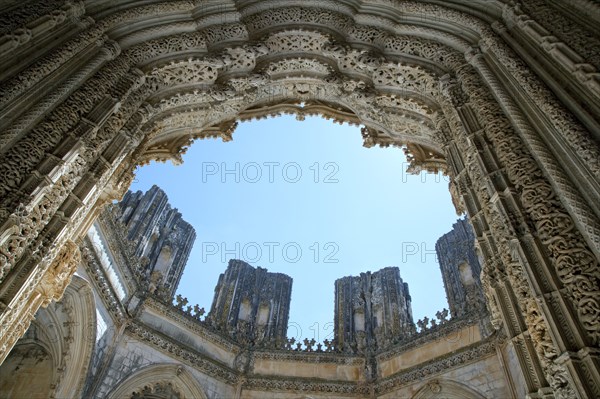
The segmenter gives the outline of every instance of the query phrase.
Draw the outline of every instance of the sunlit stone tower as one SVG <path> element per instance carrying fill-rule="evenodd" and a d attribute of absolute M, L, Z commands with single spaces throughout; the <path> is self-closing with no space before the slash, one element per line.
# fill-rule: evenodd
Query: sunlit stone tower
<path fill-rule="evenodd" d="M 442 236 L 436 243 L 436 251 L 443 279 L 450 310 L 453 317 L 461 316 L 482 306 L 484 301 L 480 278 L 481 266 L 478 260 L 474 244 L 475 238 L 471 227 L 465 217 L 453 224 L 453 230 Z"/>
<path fill-rule="evenodd" d="M 260 267 L 255 268 L 243 261 L 231 259 L 225 273 L 220 274 L 208 320 L 216 328 L 225 332 L 238 341 L 257 345 L 269 343 L 281 343 L 286 340 L 292 285 L 292 278 L 282 273 L 271 273 Z"/>
<path fill-rule="evenodd" d="M 177 288 L 196 236 L 195 230 L 190 224 L 183 220 L 180 212 L 170 206 L 167 195 L 155 185 L 145 193 L 128 191 L 123 199 L 117 206 L 121 211 L 115 216 L 125 225 L 127 237 L 134 245 L 135 256 L 141 257 L 141 261 L 145 272 L 151 283 L 151 289 L 160 288 L 167 298 L 172 298 Z"/>
<path fill-rule="evenodd" d="M 379 349 L 387 347 L 394 342 L 410 335 L 414 330 L 410 296 L 408 286 L 401 278 L 398 267 L 388 267 L 373 273 L 367 272 L 355 277 L 345 277 L 335 281 L 335 311 L 334 334 L 338 347 L 345 351 L 352 351 L 363 353 L 370 349 Z"/>

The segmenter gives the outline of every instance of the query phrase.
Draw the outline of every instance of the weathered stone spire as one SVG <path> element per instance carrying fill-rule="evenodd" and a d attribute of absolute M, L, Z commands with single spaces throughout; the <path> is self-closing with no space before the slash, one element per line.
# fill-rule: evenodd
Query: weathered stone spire
<path fill-rule="evenodd" d="M 402 281 L 398 267 L 388 267 L 374 273 L 368 272 L 362 273 L 357 277 L 345 277 L 335 281 L 335 312 L 334 333 L 337 345 L 341 350 L 362 353 L 370 352 L 388 347 L 396 341 L 412 334 L 415 329 L 412 316 L 411 301 L 407 284 Z"/>
<path fill-rule="evenodd" d="M 195 230 L 190 224 L 183 220 L 180 212 L 170 206 L 167 196 L 160 188 L 155 185 L 145 193 L 128 191 L 122 201 L 116 205 L 122 210 L 119 219 L 125 226 L 127 237 L 134 245 L 135 255 L 142 258 L 142 263 L 145 267 L 145 271 L 151 282 L 151 290 L 159 288 L 166 297 L 172 298 L 176 291 L 194 242 L 196 237 Z"/>
<path fill-rule="evenodd" d="M 272 343 L 279 345 L 286 341 L 292 285 L 292 278 L 282 273 L 271 273 L 260 267 L 255 268 L 243 261 L 231 259 L 225 273 L 220 275 L 208 320 L 214 327 L 225 332 L 233 338 L 242 343 L 257 345 Z"/>
<path fill-rule="evenodd" d="M 450 310 L 452 317 L 456 317 L 480 308 L 484 302 L 483 294 L 480 277 L 481 267 L 476 253 L 474 244 L 475 238 L 471 227 L 466 218 L 457 221 L 453 226 L 453 230 L 439 238 L 436 244 L 436 251 L 444 283 Z"/>

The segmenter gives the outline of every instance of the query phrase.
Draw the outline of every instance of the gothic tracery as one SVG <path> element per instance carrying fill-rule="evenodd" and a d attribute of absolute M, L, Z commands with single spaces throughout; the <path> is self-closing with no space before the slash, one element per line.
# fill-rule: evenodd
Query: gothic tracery
<path fill-rule="evenodd" d="M 237 121 L 281 114 L 316 115 L 362 125 L 365 145 L 402 146 L 410 153 L 412 172 L 444 170 L 450 177 L 455 206 L 468 212 L 483 260 L 482 282 L 494 325 L 505 333 L 522 362 L 528 393 L 542 395 L 549 387 L 557 397 L 600 397 L 597 348 L 600 343 L 599 261 L 600 257 L 600 116 L 597 25 L 599 6 L 587 0 L 473 1 L 454 0 L 446 2 L 380 0 L 299 2 L 179 1 L 124 2 L 115 8 L 103 1 L 57 2 L 9 2 L 1 17 L 0 122 L 0 325 L 0 358 L 4 360 L 17 340 L 24 334 L 37 310 L 61 298 L 80 260 L 91 257 L 79 241 L 105 204 L 125 194 L 137 165 L 155 160 L 180 162 L 183 151 L 196 139 L 215 137 L 231 141 Z"/>

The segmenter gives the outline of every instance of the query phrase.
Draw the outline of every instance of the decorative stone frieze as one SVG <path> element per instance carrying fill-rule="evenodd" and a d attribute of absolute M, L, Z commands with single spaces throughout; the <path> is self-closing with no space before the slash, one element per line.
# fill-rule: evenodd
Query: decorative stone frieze
<path fill-rule="evenodd" d="M 213 377 L 228 383 L 234 383 L 237 377 L 235 372 L 224 365 L 220 364 L 205 356 L 193 351 L 183 348 L 180 344 L 173 340 L 149 329 L 144 326 L 133 324 L 129 324 L 126 330 L 127 334 L 169 355 L 181 359 L 184 363 L 189 364 L 195 368 Z"/>

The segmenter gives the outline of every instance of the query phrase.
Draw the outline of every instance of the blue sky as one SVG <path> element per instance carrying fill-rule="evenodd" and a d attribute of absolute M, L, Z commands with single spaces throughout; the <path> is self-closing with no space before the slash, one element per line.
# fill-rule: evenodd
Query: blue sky
<path fill-rule="evenodd" d="M 225 270 L 229 258 L 238 258 L 271 271 L 285 273 L 294 278 L 288 337 L 329 339 L 333 331 L 334 279 L 398 265 L 402 279 L 409 284 L 415 321 L 425 316 L 431 317 L 447 304 L 435 252 L 435 241 L 451 229 L 457 218 L 450 197 L 447 178 L 440 175 L 426 174 L 415 176 L 406 174 L 406 159 L 400 148 L 363 148 L 360 127 L 338 124 L 316 117 L 300 122 L 290 115 L 271 119 L 241 123 L 234 133 L 232 142 L 224 143 L 220 140 L 199 140 L 192 145 L 180 166 L 154 163 L 139 169 L 131 189 L 146 191 L 155 183 L 166 192 L 171 203 L 196 230 L 197 238 L 178 291 L 191 302 L 209 310 L 219 274 Z"/>

